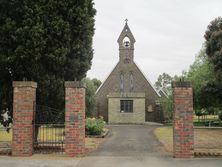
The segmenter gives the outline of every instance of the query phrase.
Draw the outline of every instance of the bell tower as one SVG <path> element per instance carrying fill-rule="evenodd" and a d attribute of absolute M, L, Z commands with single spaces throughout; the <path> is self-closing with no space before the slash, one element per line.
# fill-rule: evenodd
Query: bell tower
<path fill-rule="evenodd" d="M 125 21 L 125 25 L 117 41 L 119 45 L 119 54 L 120 62 L 125 63 L 123 64 L 128 64 L 132 62 L 134 57 L 134 47 L 135 39 L 129 27 L 127 22 L 128 22 L 127 18 Z"/>

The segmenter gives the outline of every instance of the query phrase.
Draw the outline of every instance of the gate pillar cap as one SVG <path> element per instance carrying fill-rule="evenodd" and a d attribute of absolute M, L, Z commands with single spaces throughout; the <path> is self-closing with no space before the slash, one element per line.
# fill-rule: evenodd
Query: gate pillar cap
<path fill-rule="evenodd" d="M 192 85 L 190 81 L 173 81 L 172 84 L 172 88 L 181 87 L 189 88 L 193 86 Z"/>
<path fill-rule="evenodd" d="M 86 88 L 85 82 L 84 84 L 82 81 L 81 81 L 65 81 L 65 88 Z"/>
<path fill-rule="evenodd" d="M 13 81 L 13 87 L 28 87 L 37 88 L 37 83 L 33 81 Z"/>

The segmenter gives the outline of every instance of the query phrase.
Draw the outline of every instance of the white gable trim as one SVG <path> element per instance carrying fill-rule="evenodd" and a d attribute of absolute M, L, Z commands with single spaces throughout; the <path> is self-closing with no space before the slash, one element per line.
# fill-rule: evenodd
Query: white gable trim
<path fill-rule="evenodd" d="M 162 92 L 167 98 L 168 96 L 168 94 L 164 91 L 163 90 L 161 87 L 158 91 L 158 93 Z"/>

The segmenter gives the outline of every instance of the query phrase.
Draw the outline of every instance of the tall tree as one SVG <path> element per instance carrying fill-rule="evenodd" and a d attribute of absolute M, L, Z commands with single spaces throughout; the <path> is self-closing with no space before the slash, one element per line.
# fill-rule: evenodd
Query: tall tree
<path fill-rule="evenodd" d="M 199 110 L 206 107 L 206 98 L 202 97 L 204 96 L 203 91 L 209 83 L 215 80 L 215 75 L 213 70 L 213 66 L 209 63 L 206 53 L 206 50 L 204 46 L 197 55 L 194 62 L 190 67 L 187 73 L 186 77 L 188 80 L 192 82 L 194 98 L 194 108 L 197 110 Z M 209 98 L 208 100 L 214 102 L 212 101 L 214 100 Z M 207 103 L 208 105 L 210 104 L 208 103 Z"/>
<path fill-rule="evenodd" d="M 94 18 L 96 11 L 93 6 L 94 5 L 93 0 L 68 0 L 64 1 L 56 0 L 38 0 L 34 1 L 26 0 L 0 0 L 0 7 L 0 79 L 0 112 L 6 107 L 11 109 L 11 99 L 12 95 L 11 82 L 14 80 L 22 80 L 24 79 L 38 82 L 37 97 L 37 104 L 45 105 L 62 110 L 64 106 L 64 95 L 63 80 L 80 80 L 84 77 L 91 66 L 91 62 L 93 55 L 92 42 L 92 38 L 94 34 Z"/>
<path fill-rule="evenodd" d="M 206 87 L 202 90 L 202 94 L 206 96 L 204 97 L 207 97 L 205 103 L 207 105 L 210 97 L 214 99 L 214 105 L 219 105 L 219 107 L 222 107 L 222 60 L 222 18 L 220 17 L 219 17 L 210 22 L 210 23 L 208 26 L 204 36 L 206 40 L 206 51 L 208 58 L 209 62 L 213 65 L 213 68 L 215 72 L 216 79 L 208 83 Z"/>
<path fill-rule="evenodd" d="M 210 22 L 210 23 L 208 26 L 204 36 L 206 40 L 206 52 L 210 62 L 213 64 L 214 68 L 215 71 L 217 75 L 217 79 L 221 81 L 222 79 L 222 18 L 220 17 L 219 17 Z"/>

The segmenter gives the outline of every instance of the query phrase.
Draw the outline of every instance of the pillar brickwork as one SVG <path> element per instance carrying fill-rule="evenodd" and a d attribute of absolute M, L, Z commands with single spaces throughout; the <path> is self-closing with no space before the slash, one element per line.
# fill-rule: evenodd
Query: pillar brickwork
<path fill-rule="evenodd" d="M 33 124 L 34 114 L 36 99 L 36 93 L 37 83 L 30 81 L 17 81 L 13 82 L 13 132 L 12 151 L 12 155 L 15 156 L 31 156 L 33 153 Z"/>
<path fill-rule="evenodd" d="M 172 83 L 173 93 L 173 111 L 174 109 L 173 116 L 173 153 L 175 158 L 192 158 L 194 155 L 194 142 L 193 111 L 193 94 L 192 87 L 190 82 L 180 81 L 178 82 L 174 82 Z"/>
<path fill-rule="evenodd" d="M 75 81 L 66 81 L 65 84 L 65 151 L 66 155 L 71 156 L 79 156 L 83 154 L 84 154 L 85 150 L 85 87 L 81 82 Z"/>

